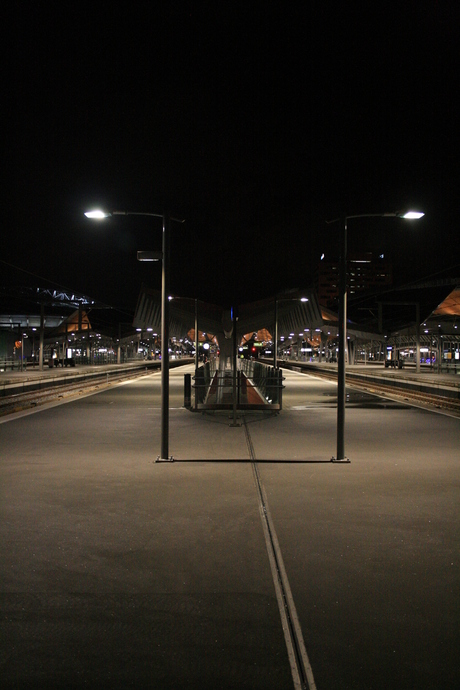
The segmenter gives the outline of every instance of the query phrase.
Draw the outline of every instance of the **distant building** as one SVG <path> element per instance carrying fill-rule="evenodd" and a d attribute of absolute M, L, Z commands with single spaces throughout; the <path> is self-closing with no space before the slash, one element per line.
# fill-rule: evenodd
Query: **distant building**
<path fill-rule="evenodd" d="M 353 253 L 349 252 L 347 263 L 347 285 L 349 295 L 353 294 L 392 285 L 392 264 L 381 256 L 376 258 L 371 252 Z M 325 256 L 318 264 L 316 276 L 316 287 L 319 303 L 327 307 L 335 307 L 338 301 L 339 287 L 339 260 L 335 258 L 329 259 Z"/>

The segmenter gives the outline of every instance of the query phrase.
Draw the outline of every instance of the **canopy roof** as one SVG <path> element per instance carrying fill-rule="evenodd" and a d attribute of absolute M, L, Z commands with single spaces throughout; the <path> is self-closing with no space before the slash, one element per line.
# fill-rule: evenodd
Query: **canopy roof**
<path fill-rule="evenodd" d="M 445 316 L 457 317 L 457 320 L 460 320 L 460 287 L 456 287 L 437 307 L 430 316 L 438 316 L 447 317 Z"/>
<path fill-rule="evenodd" d="M 188 298 L 173 297 L 170 301 L 170 335 L 184 338 L 195 326 L 195 309 L 198 317 L 198 330 L 219 337 L 230 337 L 232 329 L 232 313 L 219 306 Z M 292 332 L 296 335 L 308 329 L 322 328 L 323 322 L 321 311 L 315 293 L 311 290 L 289 292 L 277 297 L 278 309 L 278 335 L 288 337 Z M 239 306 L 236 310 L 237 326 L 237 337 L 242 337 L 249 333 L 266 329 L 273 335 L 275 318 L 275 297 Z M 134 327 L 143 330 L 151 329 L 159 334 L 161 327 L 161 293 L 144 286 L 139 296 L 133 323 Z"/>
<path fill-rule="evenodd" d="M 444 282 L 409 286 L 402 289 L 389 290 L 350 301 L 349 319 L 347 329 L 350 338 L 362 340 L 379 340 L 390 334 L 400 334 L 404 331 L 415 333 L 416 302 L 420 305 L 421 325 L 434 320 L 442 320 L 443 326 L 453 334 L 457 333 L 457 323 L 460 318 L 460 288 Z M 291 291 L 275 297 L 239 306 L 236 311 L 237 321 L 237 336 L 238 340 L 266 328 L 273 340 L 275 320 L 275 299 L 278 307 L 278 338 L 296 340 L 300 338 L 311 339 L 322 335 L 331 338 L 337 337 L 337 315 L 319 305 L 315 292 L 311 289 Z M 178 338 L 193 337 L 195 325 L 195 308 L 197 311 L 199 332 L 222 339 L 231 337 L 232 327 L 231 312 L 216 305 L 189 298 L 174 297 L 170 301 L 170 335 Z M 159 334 L 161 329 L 161 293 L 144 286 L 139 296 L 134 318 L 133 326 L 141 331 L 149 329 Z M 378 315 L 380 301 L 383 307 L 383 329 L 379 332 Z"/>

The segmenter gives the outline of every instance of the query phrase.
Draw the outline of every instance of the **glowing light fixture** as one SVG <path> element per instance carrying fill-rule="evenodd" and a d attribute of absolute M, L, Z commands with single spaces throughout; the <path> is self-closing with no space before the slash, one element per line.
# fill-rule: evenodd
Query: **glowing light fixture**
<path fill-rule="evenodd" d="M 401 218 L 408 219 L 419 219 L 425 215 L 423 212 L 409 210 L 400 216 Z"/>
<path fill-rule="evenodd" d="M 84 213 L 84 214 L 87 218 L 96 219 L 103 219 L 111 216 L 111 214 L 103 211 L 101 210 L 96 210 L 98 209 L 90 211 Z"/>

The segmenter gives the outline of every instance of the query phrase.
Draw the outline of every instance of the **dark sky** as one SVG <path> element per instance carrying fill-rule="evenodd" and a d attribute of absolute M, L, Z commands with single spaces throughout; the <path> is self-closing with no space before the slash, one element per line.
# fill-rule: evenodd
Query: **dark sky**
<path fill-rule="evenodd" d="M 172 229 L 172 292 L 227 305 L 271 295 L 277 290 L 311 284 L 313 270 L 321 252 L 336 254 L 338 230 L 323 221 L 339 214 L 390 211 L 410 205 L 426 210 L 426 219 L 408 228 L 403 221 L 356 221 L 349 226 L 349 248 L 383 252 L 393 260 L 397 280 L 420 277 L 460 263 L 457 212 L 459 189 L 459 16 L 456 2 L 419 0 L 415 2 L 349 2 L 235 3 L 201 2 L 130 3 L 116 8 L 114 3 L 18 3 L 8 16 L 7 85 L 4 109 L 8 115 L 5 193 L 1 259 L 115 306 L 134 307 L 141 282 L 160 288 L 159 268 L 136 262 L 136 250 L 161 248 L 161 221 L 144 218 L 114 218 L 101 224 L 84 219 L 83 211 L 98 206 L 162 213 L 166 207 L 187 221 Z"/>

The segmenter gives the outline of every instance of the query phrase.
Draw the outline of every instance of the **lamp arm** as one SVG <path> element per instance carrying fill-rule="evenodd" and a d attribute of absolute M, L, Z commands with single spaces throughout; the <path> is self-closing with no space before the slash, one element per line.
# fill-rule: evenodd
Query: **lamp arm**
<path fill-rule="evenodd" d="M 116 210 L 112 212 L 112 215 L 126 215 L 124 216 L 133 215 L 153 217 L 163 218 L 165 214 L 160 214 L 148 212 L 140 212 L 126 211 Z M 186 219 L 180 219 L 171 217 L 170 220 L 177 222 L 184 223 Z"/>

